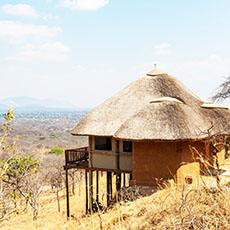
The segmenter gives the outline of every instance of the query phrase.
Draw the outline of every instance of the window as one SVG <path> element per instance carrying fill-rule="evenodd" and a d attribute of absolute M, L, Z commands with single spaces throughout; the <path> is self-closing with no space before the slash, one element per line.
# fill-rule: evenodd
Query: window
<path fill-rule="evenodd" d="M 118 153 L 119 153 L 119 140 L 116 140 L 115 143 L 115 152 Z"/>
<path fill-rule="evenodd" d="M 123 141 L 123 152 L 132 152 L 132 142 L 130 141 Z"/>
<path fill-rule="evenodd" d="M 193 179 L 192 176 L 188 176 L 188 174 L 185 178 L 186 185 L 187 184 L 192 184 L 193 183 Z"/>
<path fill-rule="evenodd" d="M 107 150 L 111 151 L 112 150 L 111 139 L 110 137 L 95 137 L 95 150 Z"/>

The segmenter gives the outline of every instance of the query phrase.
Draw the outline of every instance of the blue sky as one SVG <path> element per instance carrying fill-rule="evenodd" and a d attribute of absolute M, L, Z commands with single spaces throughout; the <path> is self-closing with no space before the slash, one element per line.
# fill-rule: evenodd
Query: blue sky
<path fill-rule="evenodd" d="M 12 96 L 29 96 L 37 98 L 52 98 L 67 101 L 79 107 L 93 107 L 99 104 L 117 92 L 131 82 L 152 69 L 155 63 L 160 68 L 175 76 L 205 101 L 208 98 L 219 83 L 230 74 L 230 0 L 204 0 L 200 1 L 164 0 L 59 0 L 20 1 L 1 0 L 0 5 L 0 70 L 1 88 L 0 99 Z"/>

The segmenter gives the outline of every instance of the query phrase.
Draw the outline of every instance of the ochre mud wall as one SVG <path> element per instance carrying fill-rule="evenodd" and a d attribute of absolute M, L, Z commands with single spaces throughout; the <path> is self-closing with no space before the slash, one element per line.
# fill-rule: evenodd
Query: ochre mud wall
<path fill-rule="evenodd" d="M 176 143 L 151 142 L 134 142 L 133 161 L 133 178 L 134 182 L 138 185 L 147 185 L 155 183 L 155 178 L 162 178 L 166 179 L 168 178 L 172 178 L 175 174 L 181 162 L 181 153 L 178 154 L 176 151 L 177 149 Z"/>
<path fill-rule="evenodd" d="M 198 157 L 197 152 L 201 154 L 205 154 L 205 144 L 202 142 L 195 142 L 191 143 L 187 142 L 134 142 L 133 157 L 133 182 L 138 185 L 150 185 L 156 183 L 156 178 L 161 179 L 159 178 L 167 179 L 172 178 L 176 179 L 176 174 L 178 169 L 183 165 L 197 161 L 198 161 Z M 191 151 L 189 145 L 193 146 L 195 150 Z"/>

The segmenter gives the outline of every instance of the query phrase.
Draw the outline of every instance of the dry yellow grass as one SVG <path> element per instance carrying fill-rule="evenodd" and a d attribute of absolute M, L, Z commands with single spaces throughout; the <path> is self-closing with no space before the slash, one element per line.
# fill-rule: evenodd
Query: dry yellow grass
<path fill-rule="evenodd" d="M 164 229 L 230 229 L 230 187 L 228 184 L 229 179 L 221 179 L 222 183 L 221 190 L 216 189 L 215 179 L 210 177 L 203 177 L 204 181 L 211 186 L 194 189 L 190 187 L 175 187 L 161 190 L 148 197 L 144 197 L 131 202 L 116 204 L 113 208 L 108 210 L 104 213 L 100 212 L 91 215 L 85 216 L 84 211 L 85 206 L 84 193 L 84 184 L 82 183 L 79 191 L 79 184 L 76 188 L 76 194 L 70 197 L 71 211 L 72 216 L 67 222 L 66 213 L 66 204 L 64 191 L 62 191 L 61 198 L 61 212 L 57 213 L 57 205 L 55 193 L 49 191 L 44 193 L 40 198 L 41 205 L 37 221 L 32 221 L 32 214 L 30 210 L 26 213 L 14 216 L 4 222 L 0 229 L 8 230 L 23 229 L 29 230 L 38 229 L 56 230 L 73 229 Z M 100 193 L 104 193 L 103 182 L 102 180 Z"/>

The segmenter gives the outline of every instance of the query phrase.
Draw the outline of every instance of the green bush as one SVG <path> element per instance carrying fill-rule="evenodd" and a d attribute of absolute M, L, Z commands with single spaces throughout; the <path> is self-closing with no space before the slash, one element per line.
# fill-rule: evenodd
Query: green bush
<path fill-rule="evenodd" d="M 53 132 L 50 136 L 54 138 L 59 139 L 59 138 L 60 137 L 55 134 Z"/>
<path fill-rule="evenodd" d="M 58 154 L 59 155 L 60 154 L 64 154 L 65 150 L 64 152 L 64 149 L 56 147 L 52 149 L 49 153 Z"/>
<path fill-rule="evenodd" d="M 43 136 L 38 139 L 40 140 L 45 140 L 46 138 L 47 137 L 43 137 Z"/>

